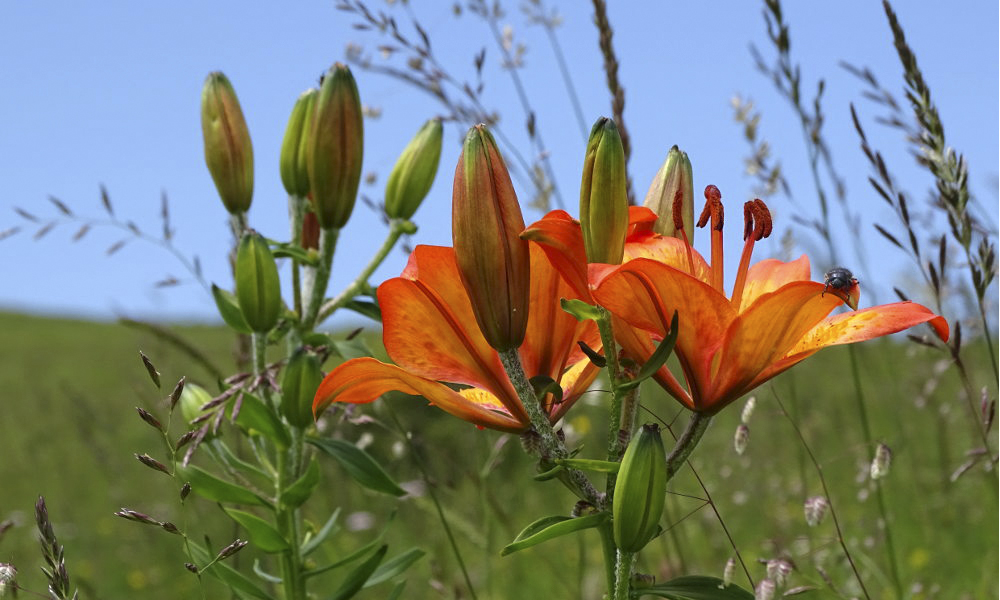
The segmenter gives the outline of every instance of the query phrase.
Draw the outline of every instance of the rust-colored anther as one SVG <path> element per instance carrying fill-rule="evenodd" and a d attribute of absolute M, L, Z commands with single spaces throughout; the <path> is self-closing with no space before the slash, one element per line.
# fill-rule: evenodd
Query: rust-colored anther
<path fill-rule="evenodd" d="M 674 196 L 672 207 L 672 219 L 674 224 L 675 230 L 680 231 L 684 230 L 684 202 L 684 192 L 682 189 L 678 189 Z"/>
<path fill-rule="evenodd" d="M 712 223 L 712 230 L 721 231 L 723 227 L 724 215 L 723 206 L 721 202 L 721 193 L 715 185 L 708 185 L 705 189 L 704 195 L 706 199 L 706 203 L 697 223 L 697 227 L 703 227 L 708 223 L 710 218 Z"/>
<path fill-rule="evenodd" d="M 769 210 L 764 202 L 758 199 L 744 203 L 744 234 L 743 239 L 745 240 L 752 235 L 755 241 L 758 241 L 769 236 L 772 231 L 772 220 Z"/>

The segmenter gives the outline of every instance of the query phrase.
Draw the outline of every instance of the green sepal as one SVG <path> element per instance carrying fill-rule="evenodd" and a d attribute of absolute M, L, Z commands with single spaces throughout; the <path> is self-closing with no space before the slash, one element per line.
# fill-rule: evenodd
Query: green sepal
<path fill-rule="evenodd" d="M 426 554 L 424 550 L 414 547 L 398 555 L 387 561 L 378 568 L 364 584 L 365 588 L 384 582 L 404 572 L 413 564 Z"/>
<path fill-rule="evenodd" d="M 370 455 L 353 444 L 342 440 L 319 438 L 310 436 L 306 438 L 307 442 L 315 446 L 337 460 L 358 483 L 375 491 L 399 497 L 408 493 L 400 487 Z"/>
<path fill-rule="evenodd" d="M 255 598 L 259 600 L 272 600 L 272 595 L 259 588 L 254 582 L 236 570 L 221 562 L 214 562 L 207 568 L 200 571 L 209 575 L 221 581 L 241 598 Z M 189 550 L 192 561 L 197 564 L 207 564 L 214 559 L 214 555 L 197 543 L 188 539 L 185 545 Z"/>
<path fill-rule="evenodd" d="M 310 461 L 305 473 L 288 487 L 282 494 L 280 498 L 280 503 L 289 508 L 295 508 L 301 506 L 313 493 L 320 480 L 320 469 L 317 461 L 314 456 Z"/>
<path fill-rule="evenodd" d="M 643 364 L 635 378 L 618 384 L 617 389 L 623 392 L 628 391 L 638 386 L 645 380 L 653 376 L 657 371 L 668 359 L 674 348 L 678 334 L 678 314 L 676 310 L 673 315 L 669 333 L 660 343 L 657 348 L 647 361 Z"/>
<path fill-rule="evenodd" d="M 592 459 L 584 459 L 566 458 L 564 459 L 555 459 L 555 463 L 560 466 L 582 470 L 604 473 L 617 473 L 622 465 L 618 462 Z"/>
<path fill-rule="evenodd" d="M 240 309 L 236 296 L 212 283 L 212 294 L 221 317 L 228 326 L 239 333 L 248 334 L 253 332 L 247 323 Z"/>
<path fill-rule="evenodd" d="M 568 299 L 562 298 L 560 302 L 561 309 L 574 317 L 578 321 L 592 320 L 596 321 L 600 319 L 601 315 L 600 311 L 597 307 L 578 299 Z"/>
<path fill-rule="evenodd" d="M 723 586 L 723 580 L 714 577 L 702 576 L 684 576 L 644 588 L 633 590 L 630 594 L 632 598 L 639 598 L 645 596 L 653 596 L 675 600 L 754 600 L 754 594 L 736 585 Z"/>
<path fill-rule="evenodd" d="M 255 430 L 282 448 L 287 448 L 291 442 L 286 427 L 269 407 L 254 395 L 243 392 L 240 410 L 236 418 L 236 424 L 249 430 Z"/>
<path fill-rule="evenodd" d="M 265 553 L 277 553 L 291 549 L 288 541 L 268 522 L 250 513 L 234 509 L 224 508 L 223 510 L 246 530 L 251 543 Z"/>
<path fill-rule="evenodd" d="M 519 533 L 515 540 L 501 550 L 500 555 L 505 556 L 517 551 L 534 546 L 542 542 L 574 532 L 599 526 L 611 516 L 605 511 L 597 514 L 573 518 L 559 515 L 555 516 L 544 517 L 532 523 Z"/>
<path fill-rule="evenodd" d="M 335 593 L 331 596 L 331 600 L 346 600 L 353 597 L 357 592 L 361 590 L 372 575 L 384 557 L 388 548 L 388 544 L 383 544 L 373 555 L 350 572 Z"/>
<path fill-rule="evenodd" d="M 190 483 L 192 491 L 196 494 L 206 499 L 217 502 L 271 507 L 270 503 L 253 492 L 241 486 L 223 480 L 194 465 L 177 466 L 176 475 L 180 481 Z"/>

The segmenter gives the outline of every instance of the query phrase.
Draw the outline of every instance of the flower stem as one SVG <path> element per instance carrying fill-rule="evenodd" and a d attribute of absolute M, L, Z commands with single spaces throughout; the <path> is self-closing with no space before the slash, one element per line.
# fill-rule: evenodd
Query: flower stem
<path fill-rule="evenodd" d="M 612 600 L 628 600 L 629 598 L 631 576 L 636 557 L 634 552 L 627 552 L 620 549 L 617 552 L 617 559 L 615 567 L 615 585 Z"/>
<path fill-rule="evenodd" d="M 528 416 L 533 429 L 539 436 L 542 442 L 542 456 L 549 458 L 566 458 L 569 454 L 562 441 L 557 435 L 548 417 L 543 411 L 534 390 L 523 369 L 517 348 L 498 352 L 501 362 Z M 599 493 L 583 472 L 577 469 L 568 468 L 566 471 L 575 491 L 595 507 L 603 509 L 606 502 L 606 496 Z"/>
<path fill-rule="evenodd" d="M 300 326 L 303 331 L 311 331 L 317 323 L 317 317 L 327 289 L 337 240 L 339 236 L 339 228 L 322 228 L 320 236 L 320 264 L 316 267 L 305 315 Z"/>
<path fill-rule="evenodd" d="M 712 416 L 697 412 L 692 414 L 690 421 L 676 442 L 674 447 L 667 456 L 667 463 L 666 472 L 668 481 L 676 474 L 692 452 L 706 430 L 712 418 Z"/>
<path fill-rule="evenodd" d="M 350 301 L 368 286 L 368 281 L 372 274 L 383 262 L 400 237 L 405 234 L 415 232 L 415 226 L 409 221 L 393 219 L 389 232 L 381 247 L 368 264 L 355 279 L 339 294 L 334 298 L 323 303 L 319 311 L 317 322 L 321 322 L 338 309 Z"/>
<path fill-rule="evenodd" d="M 609 314 L 603 307 L 598 307 L 601 317 L 596 321 L 600 335 L 609 378 L 612 398 L 609 419 L 607 461 L 618 461 L 621 457 L 627 441 L 631 436 L 638 394 L 638 388 L 623 395 L 618 388 L 618 383 L 622 378 L 622 369 L 618 359 L 618 351 Z M 613 494 L 617 474 L 608 473 L 606 485 L 606 494 Z M 627 415 L 623 420 L 623 414 Z M 620 434 L 623 430 L 625 435 Z"/>
<path fill-rule="evenodd" d="M 289 205 L 289 213 L 291 233 L 291 241 L 293 246 L 301 247 L 302 243 L 302 231 L 305 209 L 305 198 L 293 195 L 289 195 L 288 201 Z M 302 303 L 302 295 L 300 277 L 300 265 L 297 259 L 292 258 L 292 277 L 293 305 L 295 313 L 301 317 L 303 308 Z"/>

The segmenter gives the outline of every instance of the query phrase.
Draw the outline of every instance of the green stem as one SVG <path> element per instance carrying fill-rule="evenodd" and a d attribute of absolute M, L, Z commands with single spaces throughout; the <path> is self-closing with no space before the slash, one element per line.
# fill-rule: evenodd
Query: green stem
<path fill-rule="evenodd" d="M 330 276 L 335 249 L 340 230 L 336 228 L 323 228 L 320 235 L 320 261 L 315 271 L 305 315 L 300 328 L 304 331 L 312 331 L 317 323 L 317 317 L 326 292 Z"/>
<path fill-rule="evenodd" d="M 299 544 L 296 509 L 284 506 L 280 499 L 285 490 L 294 480 L 290 458 L 296 451 L 291 448 L 286 451 L 278 451 L 278 476 L 276 480 L 276 495 L 279 500 L 276 515 L 276 519 L 279 532 L 289 545 L 290 549 L 282 553 L 280 560 L 282 584 L 285 600 L 306 600 L 305 581 L 301 567 L 301 557 L 299 553 Z M 301 448 L 301 437 L 298 444 Z"/>
<path fill-rule="evenodd" d="M 990 356 L 991 366 L 993 369 L 995 378 L 1000 377 L 1000 373 L 998 365 L 993 341 L 985 311 L 984 303 L 981 297 L 978 300 L 978 305 L 983 327 L 983 331 L 986 343 Z"/>
<path fill-rule="evenodd" d="M 635 553 L 631 552 L 627 552 L 619 549 L 617 552 L 617 559 L 615 567 L 615 584 L 613 596 L 613 600 L 629 600 L 629 595 L 632 570 L 635 563 Z"/>
<path fill-rule="evenodd" d="M 372 274 L 383 262 L 400 237 L 405 234 L 413 234 L 416 230 L 415 225 L 408 221 L 394 219 L 391 224 L 389 232 L 381 247 L 368 264 L 355 279 L 339 294 L 334 298 L 324 303 L 319 311 L 318 322 L 322 322 L 339 308 L 348 303 L 368 286 L 368 281 Z"/>
<path fill-rule="evenodd" d="M 607 521 L 598 527 L 601 538 L 602 554 L 604 561 L 605 569 L 606 587 L 609 595 L 614 591 L 616 579 L 617 550 L 613 538 L 613 528 L 610 521 Z"/>
<path fill-rule="evenodd" d="M 289 213 L 291 233 L 291 241 L 293 246 L 301 247 L 302 243 L 302 231 L 305 209 L 305 198 L 300 197 L 293 195 L 289 195 L 288 201 L 289 205 Z M 294 258 L 292 260 L 292 277 L 293 305 L 295 313 L 301 318 L 303 314 L 301 283 L 300 262 Z"/>
<path fill-rule="evenodd" d="M 502 364 L 527 414 L 533 430 L 538 434 L 542 442 L 541 456 L 552 459 L 568 457 L 569 453 L 557 435 L 548 417 L 542 409 L 534 390 L 523 369 L 517 348 L 498 352 Z M 575 491 L 585 500 L 599 509 L 604 509 L 606 502 L 606 496 L 598 492 L 584 473 L 577 469 L 568 468 L 566 471 Z"/>
<path fill-rule="evenodd" d="M 712 417 L 703 413 L 695 412 L 691 417 L 685 429 L 677 440 L 674 447 L 667 457 L 666 475 L 668 481 L 676 474 L 687 459 L 707 429 Z"/>

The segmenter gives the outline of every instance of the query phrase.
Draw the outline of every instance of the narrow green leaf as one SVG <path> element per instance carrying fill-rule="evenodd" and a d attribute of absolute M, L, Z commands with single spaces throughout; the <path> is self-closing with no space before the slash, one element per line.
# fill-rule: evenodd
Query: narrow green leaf
<path fill-rule="evenodd" d="M 653 376 L 659 368 L 663 366 L 673 350 L 675 345 L 678 333 L 678 314 L 676 310 L 673 315 L 669 332 L 666 338 L 662 340 L 656 350 L 641 368 L 639 372 L 634 379 L 625 382 L 618 385 L 618 389 L 622 391 L 627 391 L 637 386 L 647 379 Z"/>
<path fill-rule="evenodd" d="M 719 578 L 704 576 L 684 576 L 646 588 L 636 589 L 631 592 L 632 598 L 639 598 L 643 596 L 653 596 L 675 600 L 754 600 L 754 594 L 735 585 L 723 586 L 723 581 Z"/>
<path fill-rule="evenodd" d="M 281 496 L 281 503 L 290 508 L 299 507 L 310 497 L 318 484 L 320 479 L 320 471 L 317 460 L 313 457 L 310 461 L 305 473 L 288 487 Z"/>
<path fill-rule="evenodd" d="M 599 526 L 609 518 L 609 513 L 602 512 L 597 514 L 576 518 L 561 516 L 555 516 L 545 517 L 536 521 L 528 526 L 516 537 L 514 541 L 503 548 L 500 553 L 502 557 L 517 551 L 534 546 L 542 542 L 574 532 Z"/>
<path fill-rule="evenodd" d="M 349 573 L 337 591 L 332 595 L 330 600 L 346 600 L 353 597 L 365 584 L 381 562 L 387 551 L 388 546 L 383 544 L 372 556 Z"/>
<path fill-rule="evenodd" d="M 276 553 L 291 549 L 290 545 L 274 527 L 266 521 L 250 513 L 234 509 L 223 508 L 225 512 L 238 523 L 246 529 L 251 543 L 265 553 Z"/>
<path fill-rule="evenodd" d="M 298 246 L 288 243 L 278 242 L 268 239 L 271 249 L 272 256 L 275 258 L 292 258 L 297 260 L 302 264 L 314 267 L 318 265 L 318 256 Z"/>
<path fill-rule="evenodd" d="M 383 564 L 374 572 L 364 585 L 365 588 L 381 583 L 394 577 L 404 572 L 413 564 L 426 554 L 424 550 L 414 547 L 394 557 Z"/>
<path fill-rule="evenodd" d="M 219 561 L 201 571 L 219 580 L 243 597 L 250 597 L 262 600 L 272 600 L 272 596 L 260 588 L 251 580 L 234 569 Z M 214 557 L 204 547 L 193 541 L 189 540 L 187 545 L 190 550 L 192 560 L 199 565 L 209 564 Z"/>
<path fill-rule="evenodd" d="M 344 304 L 344 308 L 349 309 L 373 320 L 377 322 L 382 322 L 382 316 L 380 308 L 375 302 L 366 301 L 354 299 Z"/>
<path fill-rule="evenodd" d="M 346 360 L 364 357 L 372 357 L 372 352 L 365 344 L 360 336 L 349 340 L 333 340 L 331 348 L 335 351 L 338 356 Z"/>
<path fill-rule="evenodd" d="M 307 571 L 304 575 L 308 578 L 324 573 L 355 561 L 370 553 L 381 544 L 381 539 L 384 532 L 375 539 L 364 545 L 345 557 L 332 563 Z"/>
<path fill-rule="evenodd" d="M 286 427 L 269 406 L 252 394 L 243 393 L 241 407 L 235 422 L 242 427 L 255 430 L 282 448 L 287 448 L 291 442 Z"/>
<path fill-rule="evenodd" d="M 243 315 L 240 309 L 235 295 L 213 284 L 212 287 L 212 294 L 221 317 L 228 326 L 238 332 L 248 334 L 252 332 Z"/>
<path fill-rule="evenodd" d="M 194 465 L 178 466 L 176 474 L 180 481 L 190 483 L 192 491 L 203 498 L 217 502 L 263 506 L 270 506 L 270 503 L 251 491 L 241 486 L 223 480 Z"/>
<path fill-rule="evenodd" d="M 260 560 L 256 558 L 254 559 L 253 570 L 254 574 L 263 580 L 273 584 L 281 584 L 283 580 L 279 577 L 264 571 L 260 564 Z"/>
<path fill-rule="evenodd" d="M 371 456 L 353 444 L 346 441 L 312 437 L 307 437 L 306 441 L 327 453 L 338 461 L 356 481 L 370 489 L 398 497 L 407 494 L 398 485 Z"/>
<path fill-rule="evenodd" d="M 596 320 L 600 319 L 600 312 L 598 308 L 583 301 L 574 299 L 570 300 L 565 299 L 560 299 L 561 309 L 573 316 L 577 321 Z"/>
<path fill-rule="evenodd" d="M 337 507 L 322 527 L 314 536 L 306 538 L 303 542 L 301 549 L 302 556 L 307 556 L 318 548 L 329 536 L 339 530 L 337 523 L 341 509 L 340 507 Z"/>
<path fill-rule="evenodd" d="M 557 465 L 547 470 L 537 474 L 532 477 L 536 481 L 547 481 L 556 478 L 563 470 L 564 472 L 565 467 L 557 464 Z"/>
<path fill-rule="evenodd" d="M 605 473 L 617 473 L 621 466 L 619 462 L 591 459 L 583 459 L 568 458 L 564 459 L 555 459 L 556 464 L 569 468 L 573 468 L 581 470 Z"/>

